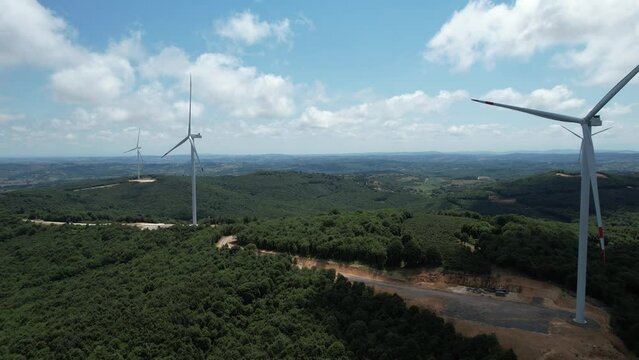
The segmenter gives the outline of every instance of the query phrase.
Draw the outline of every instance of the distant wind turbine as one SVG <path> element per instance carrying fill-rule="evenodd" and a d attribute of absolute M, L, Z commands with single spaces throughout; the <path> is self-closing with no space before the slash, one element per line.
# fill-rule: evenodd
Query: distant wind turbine
<path fill-rule="evenodd" d="M 582 118 L 569 116 L 543 111 L 474 99 L 472 101 L 505 108 L 526 113 L 537 116 L 559 121 L 580 124 L 582 129 L 581 159 L 581 187 L 580 210 L 579 242 L 578 251 L 578 268 L 576 310 L 574 321 L 580 324 L 587 323 L 585 316 L 585 300 L 588 232 L 590 188 L 592 186 L 598 229 L 598 235 L 603 256 L 605 257 L 605 251 L 604 230 L 601 218 L 594 151 L 592 139 L 592 126 L 601 126 L 602 122 L 600 117 L 597 113 L 638 73 L 639 69 L 639 64 L 615 86 Z"/>
<path fill-rule="evenodd" d="M 196 174 L 195 159 L 197 158 L 198 164 L 203 173 L 203 169 L 201 164 L 200 159 L 195 146 L 195 139 L 203 137 L 199 134 L 201 133 L 193 134 L 191 132 L 191 106 L 192 84 L 191 77 L 190 75 L 189 84 L 189 113 L 188 115 L 189 121 L 187 133 L 187 136 L 183 139 L 176 145 L 163 155 L 162 158 L 181 145 L 188 140 L 191 146 L 191 161 L 192 175 L 191 173 L 192 181 L 192 224 L 197 226 L 197 217 L 196 194 Z"/>
<path fill-rule="evenodd" d="M 124 152 L 125 153 L 131 152 L 132 151 L 137 150 L 137 179 L 140 180 L 140 163 L 142 159 L 141 152 L 141 147 L 139 146 L 140 134 L 140 130 L 139 128 L 137 140 L 136 147 L 133 148 Z"/>

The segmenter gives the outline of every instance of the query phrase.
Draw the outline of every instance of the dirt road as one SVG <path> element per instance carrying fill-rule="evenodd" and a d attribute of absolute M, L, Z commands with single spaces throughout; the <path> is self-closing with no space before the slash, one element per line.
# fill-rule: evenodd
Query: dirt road
<path fill-rule="evenodd" d="M 407 301 L 420 299 L 426 297 L 433 298 L 441 301 L 443 306 L 440 312 L 447 317 L 480 322 L 506 328 L 514 328 L 548 334 L 550 321 L 557 318 L 569 319 L 571 312 L 547 308 L 540 305 L 502 300 L 498 300 L 492 297 L 462 294 L 436 289 L 423 288 L 408 284 L 401 284 L 390 281 L 370 278 L 342 272 L 341 274 L 352 281 L 361 282 L 373 287 L 396 293 Z"/>
<path fill-rule="evenodd" d="M 494 333 L 502 346 L 513 349 L 519 359 L 527 360 L 540 359 L 635 359 L 608 326 L 609 316 L 603 309 L 587 304 L 587 317 L 591 322 L 591 326 L 583 327 L 574 325 L 570 320 L 575 299 L 554 285 L 511 274 L 498 274 L 501 280 L 522 288 L 521 293 L 511 294 L 504 298 L 467 292 L 465 286 L 455 286 L 442 281 L 443 276 L 431 270 L 390 273 L 352 264 L 308 258 L 297 257 L 297 267 L 333 269 L 350 280 L 364 283 L 377 291 L 399 294 L 408 304 L 428 308 L 453 323 L 457 331 L 467 336 Z"/>
<path fill-rule="evenodd" d="M 70 223 L 54 221 L 49 221 L 38 219 L 24 219 L 24 221 L 29 221 L 36 224 L 45 225 L 65 225 L 65 224 L 77 226 L 88 226 L 105 225 L 109 225 L 112 223 L 94 223 L 74 222 Z M 175 224 L 163 223 L 155 223 L 137 222 L 135 223 L 120 223 L 121 225 L 132 226 L 142 229 L 152 230 L 156 230 L 160 228 L 167 228 L 172 226 Z"/>

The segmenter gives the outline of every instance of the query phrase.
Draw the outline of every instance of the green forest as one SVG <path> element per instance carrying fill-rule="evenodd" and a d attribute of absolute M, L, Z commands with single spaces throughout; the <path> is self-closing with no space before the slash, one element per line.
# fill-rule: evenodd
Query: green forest
<path fill-rule="evenodd" d="M 377 294 L 362 284 L 353 284 L 333 271 L 297 269 L 288 255 L 258 256 L 255 247 L 216 250 L 214 243 L 221 235 L 221 230 L 208 227 L 197 228 L 182 226 L 154 231 L 144 231 L 120 225 L 85 227 L 63 226 L 51 227 L 29 224 L 4 214 L 0 220 L 3 229 L 0 251 L 0 357 L 8 359 L 44 358 L 69 359 L 273 359 L 515 359 L 513 351 L 501 349 L 494 336 L 486 335 L 466 338 L 456 333 L 453 327 L 429 311 L 407 306 L 397 295 Z"/>
<path fill-rule="evenodd" d="M 470 239 L 474 238 L 478 240 L 479 253 L 494 264 L 513 269 L 538 279 L 552 281 L 574 291 L 576 284 L 577 254 L 575 249 L 576 229 L 567 228 L 565 224 L 510 215 L 494 217 L 490 219 L 491 226 L 482 228 L 465 227 L 461 230 Z M 609 307 L 611 315 L 611 324 L 620 337 L 632 351 L 639 354 L 639 307 L 639 262 L 639 227 L 630 228 L 612 226 L 608 234 L 606 262 L 601 257 L 594 229 L 589 243 L 588 256 L 587 294 L 602 301 Z"/>
<path fill-rule="evenodd" d="M 262 172 L 239 176 L 198 177 L 198 192 L 199 218 L 206 222 L 220 223 L 248 217 L 273 217 L 315 214 L 335 209 L 348 210 L 419 206 L 421 199 L 415 195 L 404 193 L 379 192 L 362 185 L 361 180 L 348 176 L 317 174 Z M 99 181 L 70 182 L 46 188 L 27 189 L 0 194 L 0 206 L 8 211 L 25 217 L 46 219 L 52 221 L 140 221 L 155 222 L 159 221 L 188 222 L 191 217 L 191 190 L 189 177 L 169 176 L 157 176 L 157 182 L 144 184 L 132 183 L 122 178 Z M 114 186 L 103 188 L 96 187 L 114 184 Z"/>
<path fill-rule="evenodd" d="M 360 262 L 379 268 L 387 268 L 442 265 L 447 270 L 478 274 L 489 274 L 493 266 L 511 269 L 538 279 L 553 282 L 574 292 L 576 281 L 577 255 L 576 247 L 577 231 L 576 225 L 515 215 L 500 215 L 492 217 L 482 217 L 472 212 L 444 212 L 440 215 L 432 214 L 414 214 L 399 210 L 343 212 L 334 211 L 322 215 L 255 221 L 235 228 L 240 244 L 255 244 L 258 248 L 315 257 Z M 589 250 L 587 294 L 607 304 L 611 312 L 611 325 L 632 351 L 639 354 L 639 312 L 636 306 L 639 302 L 639 241 L 638 219 L 629 215 L 623 218 L 613 217 L 607 236 L 607 262 L 603 263 L 593 227 Z"/>
<path fill-rule="evenodd" d="M 337 210 L 321 215 L 261 220 L 234 227 L 239 243 L 245 245 L 251 243 L 261 249 L 272 250 L 307 256 L 346 261 L 356 261 L 380 268 L 431 266 L 436 267 L 443 264 L 447 269 L 475 272 L 489 272 L 489 264 L 481 257 L 471 252 L 456 236 L 463 225 L 472 224 L 483 224 L 480 220 L 464 217 L 421 213 L 414 216 L 411 212 L 404 210 L 384 210 L 341 213 Z M 479 269 L 477 264 L 483 264 L 484 269 Z"/>
<path fill-rule="evenodd" d="M 238 176 L 204 177 L 198 179 L 200 225 L 228 224 L 196 229 L 184 226 L 150 232 L 117 225 L 43 227 L 21 221 L 26 218 L 65 221 L 115 222 L 154 221 L 185 223 L 190 219 L 190 189 L 187 177 L 159 176 L 154 184 L 134 184 L 121 179 L 73 182 L 1 193 L 0 269 L 5 277 L 0 281 L 0 357 L 104 358 L 105 354 L 135 354 L 139 358 L 164 357 L 298 358 L 296 344 L 303 344 L 303 336 L 319 340 L 314 358 L 359 358 L 360 342 L 377 351 L 363 358 L 399 358 L 377 347 L 381 339 L 348 337 L 358 331 L 349 328 L 356 320 L 334 312 L 322 303 L 327 289 L 348 295 L 346 302 L 361 301 L 367 315 L 371 316 L 370 302 L 399 303 L 407 314 L 435 315 L 416 309 L 407 309 L 399 298 L 373 294 L 367 288 L 345 282 L 329 272 L 297 270 L 288 256 L 255 256 L 255 248 L 283 253 L 362 263 L 378 269 L 440 267 L 445 270 L 487 275 L 496 266 L 558 284 L 567 290 L 575 289 L 578 177 L 556 176 L 554 172 L 521 178 L 492 181 L 426 179 L 402 174 L 332 175 L 285 172 L 262 172 Z M 608 262 L 602 262 L 595 238 L 590 242 L 587 293 L 607 305 L 614 330 L 630 349 L 638 355 L 639 321 L 639 265 L 635 260 L 639 255 L 639 176 L 624 174 L 607 174 L 599 181 L 607 235 Z M 488 358 L 506 356 L 491 336 L 464 341 L 443 323 L 437 331 L 450 332 L 455 341 L 475 343 Z M 385 322 L 380 333 L 402 333 L 401 339 L 414 339 L 419 349 L 426 344 L 409 334 L 423 331 Z M 216 251 L 212 243 L 221 235 L 236 235 L 244 249 Z M 305 324 L 304 334 L 270 323 L 266 313 L 275 314 L 287 323 Z M 442 358 L 445 346 L 432 345 L 423 357 Z M 246 340 L 255 339 L 263 323 L 277 328 L 262 335 L 263 343 Z M 414 344 L 396 340 L 387 349 L 415 349 Z M 372 317 L 357 325 L 367 329 L 381 324 Z M 491 201 L 493 197 L 517 199 L 509 202 Z M 273 266 L 283 271 L 275 275 L 265 269 Z M 116 186 L 93 189 L 86 188 L 112 184 Z M 451 358 L 470 356 L 455 352 Z M 174 345 L 187 342 L 191 348 Z M 270 349 L 277 342 L 279 350 Z"/>

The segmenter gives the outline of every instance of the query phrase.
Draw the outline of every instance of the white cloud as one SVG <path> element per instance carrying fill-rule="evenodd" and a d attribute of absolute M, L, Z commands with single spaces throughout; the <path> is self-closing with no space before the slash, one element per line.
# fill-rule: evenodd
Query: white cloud
<path fill-rule="evenodd" d="M 307 29 L 312 31 L 315 30 L 315 26 L 313 21 L 312 20 L 301 13 L 300 12 L 294 20 L 295 23 L 298 24 L 305 26 Z"/>
<path fill-rule="evenodd" d="M 523 94 L 509 87 L 502 89 L 494 89 L 483 95 L 482 99 L 503 103 L 510 105 L 546 110 L 554 110 L 559 111 L 579 108 L 584 105 L 585 101 L 584 99 L 573 98 L 573 92 L 564 85 L 558 85 L 548 89 L 542 88 L 534 90 L 527 94 Z"/>
<path fill-rule="evenodd" d="M 465 70 L 479 61 L 490 67 L 500 58 L 515 58 L 526 59 L 533 55 L 553 48 L 557 51 L 554 61 L 556 65 L 581 68 L 590 83 L 609 83 L 617 81 L 639 62 L 639 44 L 636 40 L 639 35 L 639 7 L 636 0 L 607 0 L 595 1 L 565 0 L 561 1 L 517 0 L 511 4 L 496 4 L 488 0 L 472 0 L 461 10 L 454 13 L 452 17 L 427 44 L 424 56 L 428 61 L 444 61 L 452 64 L 455 70 Z"/>
<path fill-rule="evenodd" d="M 56 99 L 67 102 L 76 103 L 90 103 L 99 104 L 116 99 L 132 88 L 135 82 L 135 76 L 134 69 L 126 59 L 113 55 L 106 55 L 92 54 L 88 60 L 76 66 L 55 72 L 51 77 L 51 84 Z"/>
<path fill-rule="evenodd" d="M 21 113 L 14 113 L 16 114 L 8 113 L 0 113 L 0 123 L 5 122 L 22 119 L 26 118 L 25 117 L 25 115 Z"/>
<path fill-rule="evenodd" d="M 126 37 L 118 41 L 110 41 L 107 51 L 108 54 L 115 55 L 125 59 L 139 61 L 145 58 L 147 54 L 142 42 L 142 31 L 133 31 Z"/>
<path fill-rule="evenodd" d="M 456 136 L 465 136 L 478 135 L 483 132 L 488 132 L 494 135 L 501 135 L 502 131 L 503 125 L 499 124 L 464 124 L 462 125 L 456 125 L 450 126 L 445 130 L 448 134 Z"/>
<path fill-rule="evenodd" d="M 7 0 L 0 0 L 0 66 L 28 65 L 49 68 L 54 71 L 50 79 L 55 98 L 61 101 L 75 103 L 103 103 L 117 98 L 134 86 L 135 74 L 129 60 L 139 60 L 145 56 L 141 41 L 141 31 L 133 32 L 119 41 L 111 41 L 105 53 L 92 52 L 74 43 L 72 36 L 73 31 L 64 20 L 34 0 L 15 1 Z"/>
<path fill-rule="evenodd" d="M 64 20 L 56 16 L 49 10 L 43 7 L 36 0 L 0 0 L 0 66 L 9 66 L 25 64 L 49 67 L 57 67 L 75 63 L 88 54 L 84 49 L 73 44 L 69 37 L 73 30 L 68 26 Z"/>
<path fill-rule="evenodd" d="M 111 122 L 136 121 L 156 121 L 175 127 L 178 119 L 187 118 L 187 75 L 192 72 L 194 88 L 193 117 L 199 117 L 208 105 L 217 114 L 243 119 L 254 118 L 279 118 L 292 116 L 295 111 L 295 86 L 290 79 L 276 74 L 260 72 L 256 67 L 244 65 L 239 57 L 220 53 L 202 53 L 194 60 L 182 49 L 172 46 L 164 48 L 154 55 L 148 54 L 142 44 L 142 31 L 134 31 L 118 41 L 110 41 L 104 52 L 88 50 L 72 41 L 72 30 L 63 19 L 35 1 L 14 1 L 0 0 L 0 65 L 27 65 L 51 68 L 50 87 L 56 100 L 79 106 L 68 116 L 59 116 L 51 122 L 52 126 L 60 125 L 81 127 L 85 124 L 104 126 Z M 272 23 L 262 21 L 250 12 L 237 14 L 223 23 L 238 31 L 239 39 L 246 42 L 260 41 L 269 36 L 284 42 L 290 34 L 288 19 Z M 10 119 L 10 114 L 3 114 L 0 120 Z"/>
<path fill-rule="evenodd" d="M 188 74 L 188 70 L 190 67 L 190 63 L 188 55 L 181 49 L 173 46 L 169 46 L 162 49 L 158 55 L 148 57 L 139 67 L 141 75 L 148 78 L 154 78 L 166 76 L 173 77 L 182 77 Z"/>
<path fill-rule="evenodd" d="M 190 68 L 194 81 L 198 81 L 197 89 L 202 92 L 200 96 L 215 106 L 223 108 L 232 116 L 253 118 L 258 117 L 286 117 L 292 115 L 295 109 L 293 94 L 294 87 L 290 80 L 278 75 L 266 73 L 259 73 L 255 67 L 244 66 L 239 59 L 228 55 L 212 53 L 206 53 L 199 56 Z"/>
<path fill-rule="evenodd" d="M 287 117 L 293 114 L 295 107 L 295 101 L 293 95 L 295 86 L 290 80 L 279 75 L 267 73 L 260 73 L 255 67 L 245 66 L 239 58 L 231 55 L 219 53 L 203 53 L 193 63 L 184 51 L 175 47 L 169 47 L 162 50 L 158 55 L 150 57 L 140 65 L 140 71 L 143 76 L 150 79 L 162 77 L 171 78 L 181 83 L 185 82 L 189 73 L 193 76 L 194 96 L 198 97 L 217 109 L 221 109 L 233 117 L 247 118 L 268 117 Z"/>
<path fill-rule="evenodd" d="M 339 127 L 360 123 L 364 120 L 363 114 L 356 114 L 362 110 L 360 109 L 349 109 L 349 110 L 333 112 L 333 111 L 320 110 L 312 106 L 303 112 L 298 122 L 301 127 L 306 127 L 324 129 Z"/>
<path fill-rule="evenodd" d="M 275 22 L 260 21 L 259 16 L 247 10 L 241 13 L 236 13 L 224 20 L 216 22 L 215 27 L 216 33 L 220 36 L 248 45 L 252 45 L 270 37 L 274 38 L 280 42 L 286 42 L 291 35 L 289 20 L 285 19 Z"/>
<path fill-rule="evenodd" d="M 24 133 L 28 131 L 28 128 L 24 126 L 19 125 L 15 125 L 10 128 L 15 132 Z"/>
<path fill-rule="evenodd" d="M 347 108 L 334 111 L 320 110 L 315 107 L 308 107 L 296 122 L 301 128 L 331 129 L 344 132 L 352 131 L 353 126 L 361 123 L 362 127 L 379 126 L 385 124 L 394 124 L 394 121 L 400 121 L 409 118 L 421 118 L 425 115 L 443 112 L 455 102 L 468 98 L 467 92 L 462 90 L 452 91 L 441 91 L 435 96 L 430 96 L 421 91 L 416 91 L 412 93 L 403 94 L 372 102 L 366 102 Z M 367 131 L 363 127 L 361 131 Z"/>
<path fill-rule="evenodd" d="M 237 134 L 239 133 L 244 134 L 261 137 L 280 137 L 289 133 L 290 130 L 286 123 L 282 121 L 278 121 L 266 124 L 254 124 L 241 121 L 239 123 L 239 132 L 235 127 L 231 128 L 227 128 L 226 131 Z"/>
<path fill-rule="evenodd" d="M 444 113 L 454 103 L 468 98 L 467 92 L 461 90 L 455 91 L 442 91 L 434 96 L 430 96 L 421 91 L 394 96 L 379 100 L 360 103 L 356 105 L 335 110 L 321 109 L 316 106 L 309 106 L 296 118 L 288 121 L 280 120 L 264 123 L 247 123 L 240 120 L 239 125 L 227 123 L 222 124 L 215 132 L 227 133 L 231 136 L 242 136 L 266 138 L 280 138 L 299 139 L 320 136 L 324 136 L 328 133 L 337 137 L 355 139 L 359 142 L 363 139 L 386 139 L 392 138 L 403 140 L 426 136 L 446 135 L 446 130 L 439 119 L 435 120 L 427 118 L 428 115 Z"/>
<path fill-rule="evenodd" d="M 71 127 L 75 129 L 89 129 L 102 126 L 108 126 L 112 123 L 133 123 L 139 126 L 148 123 L 152 123 L 154 127 L 159 128 L 165 127 L 178 129 L 186 126 L 188 117 L 188 100 L 176 100 L 176 95 L 170 90 L 166 90 L 158 81 L 140 87 L 126 97 L 110 104 L 92 107 L 88 109 L 80 107 L 67 119 L 54 119 L 51 124 L 56 127 Z M 204 111 L 204 105 L 196 101 L 192 101 L 192 118 L 196 119 L 201 117 Z M 200 126 L 202 124 L 193 124 Z"/>
<path fill-rule="evenodd" d="M 625 105 L 615 102 L 611 103 L 613 104 L 609 104 L 601 110 L 601 114 L 604 118 L 610 116 L 614 117 L 631 113 L 632 109 L 635 104 L 631 104 Z"/>

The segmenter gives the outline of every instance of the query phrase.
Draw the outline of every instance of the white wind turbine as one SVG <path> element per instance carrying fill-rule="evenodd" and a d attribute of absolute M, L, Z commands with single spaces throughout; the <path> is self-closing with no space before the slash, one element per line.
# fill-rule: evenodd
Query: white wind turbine
<path fill-rule="evenodd" d="M 581 159 L 581 184 L 580 215 L 577 280 L 577 286 L 576 311 L 574 321 L 580 324 L 585 324 L 585 300 L 588 232 L 590 187 L 592 187 L 600 244 L 603 256 L 605 256 L 604 230 L 601 218 L 594 151 L 592 139 L 592 126 L 601 126 L 602 122 L 598 113 L 639 71 L 639 64 L 615 86 L 582 118 L 569 116 L 543 111 L 473 99 L 473 101 L 518 111 L 554 120 L 580 124 L 582 129 Z"/>
<path fill-rule="evenodd" d="M 139 145 L 140 134 L 140 130 L 139 128 L 137 140 L 136 147 L 133 148 L 124 152 L 125 153 L 131 152 L 132 151 L 137 150 L 137 179 L 140 180 L 140 163 L 142 158 L 141 153 L 141 148 Z"/>
<path fill-rule="evenodd" d="M 191 103 L 192 83 L 190 75 L 189 84 L 189 122 L 188 127 L 187 136 L 183 139 L 176 145 L 163 155 L 162 158 L 181 145 L 188 140 L 191 146 L 191 161 L 192 175 L 191 173 L 192 181 L 192 224 L 197 226 L 197 217 L 196 194 L 196 173 L 195 160 L 197 157 L 197 161 L 203 172 L 203 169 L 195 145 L 195 138 L 203 138 L 199 133 L 195 134 L 191 134 Z"/>

